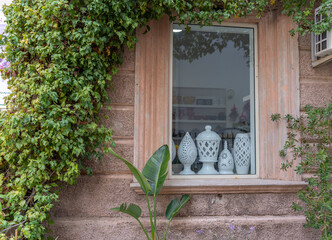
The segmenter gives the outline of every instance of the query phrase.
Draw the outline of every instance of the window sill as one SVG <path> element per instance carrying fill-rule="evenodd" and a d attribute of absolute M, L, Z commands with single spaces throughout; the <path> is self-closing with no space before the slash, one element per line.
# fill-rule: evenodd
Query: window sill
<path fill-rule="evenodd" d="M 232 193 L 287 193 L 296 192 L 300 190 L 306 186 L 306 183 L 303 181 L 289 181 L 277 180 L 255 179 L 196 179 L 184 179 L 180 181 L 178 180 L 166 180 L 160 194 L 182 194 L 186 193 L 191 194 L 209 194 Z M 139 194 L 143 194 L 142 190 L 137 182 L 133 182 L 130 186 L 135 192 Z"/>
<path fill-rule="evenodd" d="M 313 68 L 318 67 L 322 65 L 331 61 L 332 61 L 332 55 L 330 55 L 325 57 L 324 57 L 317 60 L 312 61 L 312 66 Z"/>

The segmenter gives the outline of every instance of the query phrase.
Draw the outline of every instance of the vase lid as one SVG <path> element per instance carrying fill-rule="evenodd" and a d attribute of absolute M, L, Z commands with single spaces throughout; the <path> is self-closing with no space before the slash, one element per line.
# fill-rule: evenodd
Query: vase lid
<path fill-rule="evenodd" d="M 220 141 L 221 139 L 219 135 L 213 131 L 211 131 L 212 127 L 210 125 L 206 125 L 205 127 L 205 131 L 201 132 L 196 138 L 197 141 Z"/>

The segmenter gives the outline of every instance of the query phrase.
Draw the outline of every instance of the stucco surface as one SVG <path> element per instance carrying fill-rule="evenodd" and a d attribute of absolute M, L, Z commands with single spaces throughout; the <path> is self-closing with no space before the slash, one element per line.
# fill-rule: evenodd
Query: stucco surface
<path fill-rule="evenodd" d="M 311 51 L 306 51 L 302 50 L 304 51 L 300 51 L 300 77 L 302 78 L 306 78 L 310 77 L 315 79 L 315 77 L 331 77 L 332 75 L 332 62 L 322 65 L 319 67 L 313 68 L 311 64 Z"/>
<path fill-rule="evenodd" d="M 305 47 L 309 49 L 311 46 L 311 36 L 310 34 L 306 34 L 305 36 L 300 35 L 298 39 L 299 40 L 299 44 L 300 48 L 303 47 Z"/>
<path fill-rule="evenodd" d="M 135 77 L 133 73 L 126 73 L 120 72 L 119 74 L 113 77 L 113 85 L 109 92 L 109 99 L 110 97 L 111 104 L 118 103 L 134 104 L 134 95 L 133 93 L 135 89 Z M 120 92 L 119 89 L 124 89 Z"/>
<path fill-rule="evenodd" d="M 109 154 L 103 157 L 99 162 L 99 160 L 95 158 L 88 160 L 85 161 L 85 165 L 93 170 L 93 174 L 112 174 L 116 173 L 118 174 L 129 173 L 129 171 L 126 165 L 118 159 Z M 116 143 L 116 148 L 114 149 L 119 155 L 123 157 L 127 160 L 131 162 L 133 161 L 133 145 L 125 144 L 120 144 Z"/>
<path fill-rule="evenodd" d="M 55 217 L 75 217 L 122 216 L 122 214 L 115 212 L 111 212 L 109 208 L 120 206 L 122 202 L 134 203 L 140 205 L 143 211 L 143 216 L 148 216 L 144 195 L 138 195 L 128 186 L 132 180 L 130 174 L 126 175 L 104 175 L 88 177 L 89 176 L 83 176 L 78 179 L 77 185 L 66 187 L 60 194 L 60 200 L 56 205 L 53 212 Z M 194 195 L 185 208 L 181 211 L 179 216 L 185 217 L 198 216 L 235 216 L 246 215 L 251 216 L 274 215 L 295 215 L 291 207 L 292 202 L 297 200 L 296 194 L 287 193 L 287 194 L 267 194 L 252 194 Z M 158 197 L 157 214 L 164 217 L 166 207 L 173 198 L 181 196 L 165 195 L 160 195 Z"/>
<path fill-rule="evenodd" d="M 328 103 L 332 101 L 332 78 L 331 81 L 323 83 L 319 82 L 317 83 L 313 82 L 307 83 L 301 83 L 301 107 L 302 109 L 305 105 L 309 105 L 319 107 L 327 106 Z M 331 64 L 331 68 L 332 70 L 332 66 Z"/>
<path fill-rule="evenodd" d="M 304 217 L 287 217 L 271 218 L 271 215 L 259 218 L 255 217 L 238 217 L 233 218 L 215 217 L 193 218 L 178 218 L 173 221 L 167 235 L 167 239 L 172 240 L 207 240 L 226 239 L 243 240 L 250 227 L 255 227 L 254 233 L 251 236 L 255 239 L 278 240 L 312 240 L 319 239 L 317 231 L 303 228 Z M 54 229 L 55 229 L 54 237 L 59 237 L 59 239 L 69 240 L 73 238 L 83 240 L 93 239 L 106 240 L 141 240 L 146 239 L 143 232 L 136 221 L 126 218 L 119 219 L 109 218 L 75 219 L 76 218 L 63 219 L 59 218 L 55 223 Z M 164 219 L 158 222 L 159 235 L 161 235 L 166 226 L 166 220 Z M 148 226 L 148 219 L 142 219 L 143 225 Z M 230 223 L 236 227 L 233 232 L 229 227 Z"/>
<path fill-rule="evenodd" d="M 119 69 L 121 71 L 135 71 L 135 50 L 130 50 L 127 48 L 126 48 L 123 55 L 123 63 Z"/>
<path fill-rule="evenodd" d="M 101 124 L 102 124 L 109 128 L 113 130 L 113 135 L 120 136 L 134 136 L 134 112 L 133 107 L 132 109 L 120 110 L 113 110 L 103 109 L 100 114 L 101 116 Z"/>

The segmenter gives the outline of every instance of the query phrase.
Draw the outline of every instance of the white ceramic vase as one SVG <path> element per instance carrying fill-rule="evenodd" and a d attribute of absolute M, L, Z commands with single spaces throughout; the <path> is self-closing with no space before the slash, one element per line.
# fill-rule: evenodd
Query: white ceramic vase
<path fill-rule="evenodd" d="M 184 166 L 184 170 L 179 173 L 182 175 L 194 174 L 196 173 L 191 170 L 191 165 L 193 164 L 197 157 L 197 149 L 193 140 L 188 132 L 187 132 L 181 141 L 179 147 L 178 152 L 178 156 L 179 160 Z"/>
<path fill-rule="evenodd" d="M 212 131 L 211 132 L 211 128 L 210 124 L 205 126 L 205 131 L 201 132 L 197 137 L 196 140 L 198 148 L 199 156 L 199 161 L 203 163 L 203 165 L 201 169 L 198 173 L 199 174 L 219 174 L 217 170 L 215 169 L 214 164 L 214 163 L 218 161 L 219 146 L 221 138 L 218 134 Z"/>
<path fill-rule="evenodd" d="M 237 174 L 248 174 L 249 170 L 250 160 L 251 153 L 250 152 L 250 140 L 248 134 L 244 133 L 239 133 L 238 135 L 237 133 L 234 143 L 234 147 L 233 152 L 234 150 L 234 158 L 236 170 Z"/>
<path fill-rule="evenodd" d="M 221 174 L 234 174 L 233 170 L 234 168 L 234 161 L 231 153 L 228 149 L 227 145 L 227 141 L 225 141 L 224 148 L 224 150 L 220 153 L 218 165 L 220 175 Z"/>

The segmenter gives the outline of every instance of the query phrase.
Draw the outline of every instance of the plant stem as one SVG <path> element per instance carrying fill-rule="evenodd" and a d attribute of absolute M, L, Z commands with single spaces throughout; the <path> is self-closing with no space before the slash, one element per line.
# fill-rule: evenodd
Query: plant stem
<path fill-rule="evenodd" d="M 149 213 L 149 214 L 151 229 L 152 238 L 153 240 L 157 239 L 155 237 L 155 230 L 152 218 L 152 215 L 150 206 L 148 193 L 146 193 L 146 197 Z"/>
<path fill-rule="evenodd" d="M 172 220 L 172 218 L 171 218 L 168 223 L 163 236 L 162 240 L 165 240 L 166 239 L 166 235 L 169 227 Z"/>
<path fill-rule="evenodd" d="M 19 223 L 8 227 L 8 228 L 1 230 L 0 233 L 9 231 L 11 229 L 19 226 L 25 223 L 27 221 L 23 221 Z"/>
<path fill-rule="evenodd" d="M 156 233 L 156 239 L 158 239 L 157 230 L 156 215 L 156 196 L 154 196 L 154 225 Z"/>
<path fill-rule="evenodd" d="M 145 230 L 144 226 L 138 218 L 137 220 L 141 226 L 141 227 L 143 230 L 148 240 L 152 240 L 151 239 L 147 233 L 146 228 Z"/>

